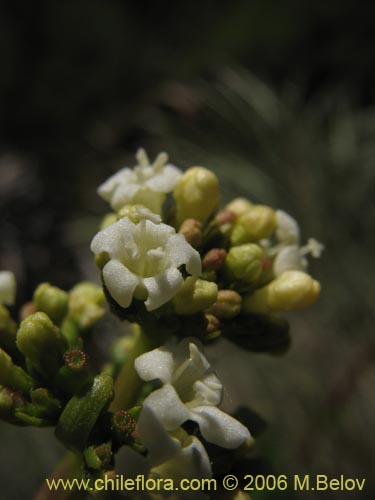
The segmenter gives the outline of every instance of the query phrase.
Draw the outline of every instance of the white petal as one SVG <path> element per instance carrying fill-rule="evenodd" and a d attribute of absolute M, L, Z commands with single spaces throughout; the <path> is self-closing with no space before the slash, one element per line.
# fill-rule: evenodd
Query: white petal
<path fill-rule="evenodd" d="M 161 347 L 143 354 L 136 358 L 134 366 L 141 379 L 147 382 L 157 379 L 161 380 L 164 383 L 169 383 L 171 380 L 174 367 L 174 361 L 172 353 L 164 347 Z"/>
<path fill-rule="evenodd" d="M 165 462 L 158 467 L 153 468 L 151 472 L 159 477 L 172 478 L 177 482 L 185 478 L 208 478 L 212 477 L 212 471 L 210 461 L 206 451 L 199 439 L 193 436 L 189 436 L 182 444 L 182 447 L 170 461 Z M 191 495 L 191 491 L 189 496 L 181 496 L 181 498 L 193 498 L 196 500 L 199 498 L 207 498 L 204 496 Z"/>
<path fill-rule="evenodd" d="M 237 420 L 213 406 L 202 406 L 200 407 L 196 407 L 192 413 L 192 419 L 198 423 L 202 436 L 208 441 L 224 448 L 233 449 L 238 447 L 246 441 L 250 436 L 249 430 Z"/>
<path fill-rule="evenodd" d="M 276 256 L 273 265 L 273 270 L 276 277 L 280 276 L 284 271 L 295 270 L 305 270 L 304 260 L 301 257 L 300 250 L 297 245 L 285 246 L 287 247 L 282 248 Z"/>
<path fill-rule="evenodd" d="M 150 464 L 148 459 L 128 446 L 122 446 L 116 454 L 116 473 L 123 475 L 126 478 L 136 478 L 137 475 L 143 475 L 146 477 L 148 476 L 150 468 Z"/>
<path fill-rule="evenodd" d="M 166 430 L 171 431 L 176 430 L 184 422 L 190 418 L 190 413 L 183 403 L 181 401 L 175 389 L 169 384 L 167 384 L 153 392 L 144 400 L 144 407 L 150 408 Z"/>
<path fill-rule="evenodd" d="M 98 194 L 105 200 L 111 203 L 114 208 L 117 209 L 115 205 L 117 205 L 121 198 L 127 199 L 131 199 L 139 188 L 137 185 L 137 178 L 133 170 L 125 167 L 113 175 L 98 187 Z M 114 197 L 118 198 L 114 202 Z"/>
<path fill-rule="evenodd" d="M 119 305 L 125 308 L 131 304 L 134 292 L 140 281 L 139 277 L 129 271 L 120 261 L 112 259 L 103 267 L 103 280 L 110 294 Z"/>
<path fill-rule="evenodd" d="M 181 273 L 175 268 L 169 268 L 164 272 L 156 276 L 142 279 L 142 281 L 148 292 L 148 297 L 145 303 L 147 310 L 151 311 L 168 302 L 177 292 L 181 287 L 183 283 L 183 279 Z"/>
<path fill-rule="evenodd" d="M 209 373 L 203 377 L 199 380 L 194 383 L 193 388 L 195 394 L 193 400 L 187 404 L 187 407 L 192 410 L 194 407 L 204 405 L 216 406 L 219 405 L 222 399 L 223 387 L 220 381 L 217 376 L 213 373 Z"/>
<path fill-rule="evenodd" d="M 162 171 L 157 173 L 152 177 L 146 181 L 146 185 L 151 189 L 158 192 L 165 193 L 169 193 L 173 190 L 182 174 L 181 170 L 173 165 L 169 164 L 163 167 Z"/>
<path fill-rule="evenodd" d="M 142 442 L 149 452 L 148 459 L 151 467 L 164 462 L 175 455 L 179 451 L 180 447 L 179 441 L 171 437 L 166 430 L 163 424 L 155 413 L 150 405 L 145 404 L 142 409 L 137 425 Z M 148 398 L 144 401 L 146 402 Z"/>
<path fill-rule="evenodd" d="M 0 304 L 13 305 L 15 301 L 16 287 L 16 281 L 13 272 L 9 271 L 0 271 Z"/>
<path fill-rule="evenodd" d="M 172 382 L 178 393 L 185 401 L 189 401 L 193 398 L 194 392 L 193 386 L 195 382 L 205 375 L 208 370 L 209 370 L 210 366 L 208 361 L 193 342 L 189 342 L 188 347 L 189 350 L 187 356 L 185 353 L 186 351 L 186 343 L 182 341 L 177 350 L 175 358 L 179 360 L 173 375 Z"/>
<path fill-rule="evenodd" d="M 179 234 L 174 234 L 169 240 L 166 246 L 166 251 L 168 255 L 170 264 L 176 267 L 178 267 L 185 263 L 187 272 L 194 276 L 199 276 L 201 273 L 201 261 L 199 253 L 187 242 L 183 235 Z"/>
<path fill-rule="evenodd" d="M 287 213 L 281 210 L 277 210 L 276 215 L 277 225 L 276 236 L 280 242 L 290 245 L 299 244 L 300 236 L 300 232 L 299 227 L 297 221 L 293 218 Z"/>
<path fill-rule="evenodd" d="M 103 252 L 107 252 L 112 257 L 122 260 L 126 256 L 128 252 L 133 252 L 135 248 L 132 236 L 135 230 L 136 225 L 126 217 L 124 217 L 96 234 L 91 243 L 90 250 L 96 254 Z"/>

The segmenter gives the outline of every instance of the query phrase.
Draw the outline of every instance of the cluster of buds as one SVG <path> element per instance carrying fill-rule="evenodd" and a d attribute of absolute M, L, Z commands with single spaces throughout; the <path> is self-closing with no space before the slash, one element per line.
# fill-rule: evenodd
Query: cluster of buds
<path fill-rule="evenodd" d="M 86 473 L 94 477 L 114 474 L 113 468 L 126 475 L 172 478 L 209 478 L 216 474 L 233 473 L 246 458 L 253 441 L 245 423 L 220 410 L 223 387 L 204 352 L 204 345 L 223 336 L 247 350 L 272 352 L 285 349 L 289 342 L 288 322 L 279 313 L 297 310 L 312 305 L 319 295 L 320 284 L 307 273 L 307 254 L 318 257 L 323 246 L 312 238 L 302 247 L 296 220 L 284 212 L 239 197 L 220 209 L 220 192 L 218 179 L 213 172 L 203 167 L 195 166 L 184 172 L 168 162 L 168 156 L 161 152 L 152 164 L 144 150 L 138 150 L 136 167 L 122 169 L 99 187 L 98 192 L 111 206 L 91 244 L 101 276 L 103 289 L 91 283 L 79 283 L 68 293 L 44 282 L 36 289 L 32 301 L 22 308 L 20 326 L 13 320 L 4 305 L 0 311 L 0 416 L 19 425 L 56 425 L 56 436 L 69 448 L 79 453 Z M 114 315 L 131 323 L 131 333 L 119 339 L 114 345 L 112 362 L 105 364 L 99 372 L 91 366 L 85 349 L 90 330 L 104 314 L 106 301 Z M 0 277 L 0 300 L 8 304 L 14 295 L 1 283 L 10 284 L 9 276 Z M 209 498 L 201 493 L 190 492 L 180 498 Z M 237 491 L 236 498 L 248 498 L 243 492 Z"/>

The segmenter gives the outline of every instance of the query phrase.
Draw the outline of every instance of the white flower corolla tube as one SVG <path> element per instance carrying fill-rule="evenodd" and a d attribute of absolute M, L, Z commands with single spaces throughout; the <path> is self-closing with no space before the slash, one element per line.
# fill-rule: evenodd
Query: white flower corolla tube
<path fill-rule="evenodd" d="M 13 272 L 9 271 L 0 271 L 0 304 L 13 305 L 15 301 L 16 287 L 16 281 Z"/>
<path fill-rule="evenodd" d="M 194 276 L 201 275 L 201 261 L 199 253 L 189 245 L 183 235 L 177 234 L 174 228 L 162 223 L 155 223 L 146 219 L 141 220 L 137 223 L 132 222 L 129 218 L 125 217 L 101 231 L 93 238 L 90 249 L 96 254 L 106 253 L 109 259 L 102 269 L 104 283 L 113 299 L 121 306 L 125 308 L 130 305 L 134 296 L 145 301 L 145 305 L 148 311 L 156 309 L 172 299 L 181 287 L 184 281 L 179 267 L 185 265 L 187 272 Z"/>
<path fill-rule="evenodd" d="M 117 211 L 127 204 L 142 204 L 151 210 L 156 213 L 160 213 L 166 194 L 172 192 L 182 174 L 181 170 L 175 166 L 168 163 L 168 155 L 160 152 L 155 161 L 151 164 L 144 149 L 139 149 L 136 155 L 138 163 L 134 169 L 126 167 L 122 169 L 112 176 L 99 186 L 98 193 L 105 201 L 109 202 L 113 209 Z"/>
<path fill-rule="evenodd" d="M 315 258 L 319 258 L 325 246 L 313 238 L 310 238 L 305 246 L 300 246 L 300 230 L 297 222 L 288 214 L 281 210 L 276 210 L 276 217 L 277 223 L 276 236 L 278 243 L 276 247 L 272 248 L 270 253 L 275 255 L 273 266 L 273 270 L 276 277 L 279 277 L 283 272 L 292 270 L 305 271 L 309 265 L 306 257 L 309 253 Z"/>
<path fill-rule="evenodd" d="M 212 478 L 212 472 L 210 460 L 202 443 L 194 436 L 187 435 L 183 430 L 175 436 L 168 433 L 152 409 L 144 405 L 137 423 L 137 431 L 141 440 L 147 451 L 147 456 L 141 455 L 128 446 L 122 447 L 116 456 L 116 472 L 135 479 L 139 473 L 145 477 L 154 477 L 172 480 L 177 484 L 181 479 L 204 478 Z M 208 497 L 199 492 L 181 492 L 181 499 L 187 500 L 191 498 L 195 500 L 202 500 Z"/>
<path fill-rule="evenodd" d="M 221 403 L 223 388 L 221 382 L 212 371 L 208 361 L 193 341 L 182 341 L 175 351 L 165 347 L 155 349 L 138 357 L 135 361 L 135 368 L 141 378 L 146 381 L 159 379 L 164 385 L 150 394 L 144 401 L 144 407 L 151 408 L 167 431 L 174 431 L 188 420 L 195 421 L 199 426 L 202 435 L 207 441 L 228 449 L 236 448 L 245 442 L 250 436 L 248 429 L 235 419 L 216 407 Z"/>

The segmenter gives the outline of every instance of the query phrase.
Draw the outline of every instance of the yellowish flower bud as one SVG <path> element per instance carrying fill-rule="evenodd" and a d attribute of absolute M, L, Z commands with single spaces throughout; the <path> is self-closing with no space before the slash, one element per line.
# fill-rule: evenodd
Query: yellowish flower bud
<path fill-rule="evenodd" d="M 264 314 L 270 312 L 299 310 L 307 307 L 313 304 L 319 296 L 320 288 L 320 284 L 309 275 L 300 271 L 286 271 L 273 281 L 266 286 L 257 290 L 252 294 L 244 297 L 242 311 L 246 313 Z"/>
<path fill-rule="evenodd" d="M 33 301 L 37 309 L 47 314 L 52 321 L 56 324 L 59 324 L 67 313 L 68 309 L 68 294 L 64 291 L 47 283 L 41 283 L 34 292 Z"/>
<path fill-rule="evenodd" d="M 0 347 L 4 348 L 7 352 L 11 352 L 13 355 L 13 352 L 16 348 L 15 342 L 17 329 L 17 325 L 11 317 L 9 312 L 4 306 L 0 304 Z"/>
<path fill-rule="evenodd" d="M 197 248 L 201 245 L 202 241 L 202 223 L 195 219 L 190 218 L 185 220 L 184 221 L 179 229 L 179 233 L 184 235 L 184 236 L 187 241 L 193 248 Z"/>
<path fill-rule="evenodd" d="M 231 241 L 232 245 L 238 245 L 243 243 L 254 242 L 270 237 L 276 227 L 276 218 L 275 211 L 270 207 L 262 205 L 254 205 L 253 207 L 239 217 L 233 228 L 231 235 Z"/>
<path fill-rule="evenodd" d="M 85 329 L 89 328 L 105 314 L 105 302 L 106 304 L 104 293 L 101 287 L 89 282 L 83 282 L 76 285 L 69 293 L 69 315 L 78 325 L 81 329 Z"/>
<path fill-rule="evenodd" d="M 224 268 L 227 277 L 231 280 L 248 284 L 253 283 L 258 279 L 262 272 L 263 266 L 264 251 L 261 247 L 253 243 L 245 244 L 233 247 L 229 251 L 226 260 Z"/>
<path fill-rule="evenodd" d="M 205 317 L 207 322 L 205 336 L 205 340 L 212 340 L 220 336 L 221 335 L 220 324 L 220 320 L 215 316 L 211 314 L 206 314 Z"/>
<path fill-rule="evenodd" d="M 41 374 L 47 377 L 52 376 L 63 362 L 63 354 L 67 347 L 66 341 L 57 326 L 54 325 L 49 317 L 43 312 L 38 312 L 23 320 L 17 333 L 17 346 L 22 353 L 31 363 L 33 367 Z"/>
<path fill-rule="evenodd" d="M 218 206 L 219 200 L 219 184 L 216 175 L 208 169 L 201 167 L 192 167 L 186 171 L 177 184 L 173 194 L 176 204 L 176 223 L 178 228 L 186 218 L 193 218 L 198 220 L 204 224 Z"/>
<path fill-rule="evenodd" d="M 233 318 L 239 314 L 241 310 L 242 297 L 234 290 L 219 290 L 217 299 L 215 303 L 209 308 L 207 312 L 221 319 L 228 319 Z"/>
<path fill-rule="evenodd" d="M 196 277 L 189 276 L 185 281 L 182 287 L 176 295 L 173 300 L 174 307 L 177 314 L 187 315 L 196 313 L 209 307 L 217 300 L 218 288 L 216 283 L 211 282 L 196 278 Z"/>
<path fill-rule="evenodd" d="M 228 204 L 227 204 L 225 208 L 230 211 L 234 213 L 237 217 L 239 217 L 252 208 L 253 208 L 253 204 L 248 200 L 245 198 L 240 197 L 234 199 Z"/>

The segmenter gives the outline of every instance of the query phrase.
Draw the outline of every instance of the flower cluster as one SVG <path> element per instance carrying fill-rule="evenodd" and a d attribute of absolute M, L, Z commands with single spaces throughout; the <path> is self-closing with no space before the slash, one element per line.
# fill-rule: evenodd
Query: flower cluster
<path fill-rule="evenodd" d="M 221 209 L 219 183 L 214 173 L 203 167 L 193 167 L 184 172 L 168 162 L 166 153 L 160 153 L 152 164 L 143 150 L 138 150 L 136 167 L 122 169 L 99 187 L 99 194 L 112 206 L 90 244 L 100 271 L 103 288 L 88 282 L 79 283 L 68 292 L 44 282 L 38 286 L 30 302 L 21 307 L 19 325 L 5 306 L 14 304 L 15 281 L 11 272 L 0 272 L 0 418 L 17 425 L 55 426 L 56 437 L 79 458 L 79 469 L 92 478 L 111 476 L 119 472 L 130 478 L 142 474 L 147 478 L 210 478 L 216 475 L 235 473 L 244 461 L 251 467 L 252 438 L 242 412 L 232 416 L 221 409 L 224 389 L 205 351 L 206 345 L 225 337 L 245 350 L 270 352 L 285 350 L 290 340 L 287 320 L 277 313 L 297 310 L 312 305 L 319 295 L 320 284 L 307 273 L 307 256 L 319 257 L 324 247 L 313 238 L 302 246 L 298 223 L 285 212 L 238 197 Z M 114 342 L 111 359 L 100 366 L 90 361 L 91 331 L 100 332 L 106 341 L 105 306 L 108 301 L 112 313 L 127 324 L 127 333 Z M 185 499 L 211 498 L 201 492 L 190 491 L 178 496 Z M 160 491 L 146 498 L 162 498 L 169 493 Z M 239 490 L 233 498 L 249 498 Z"/>

